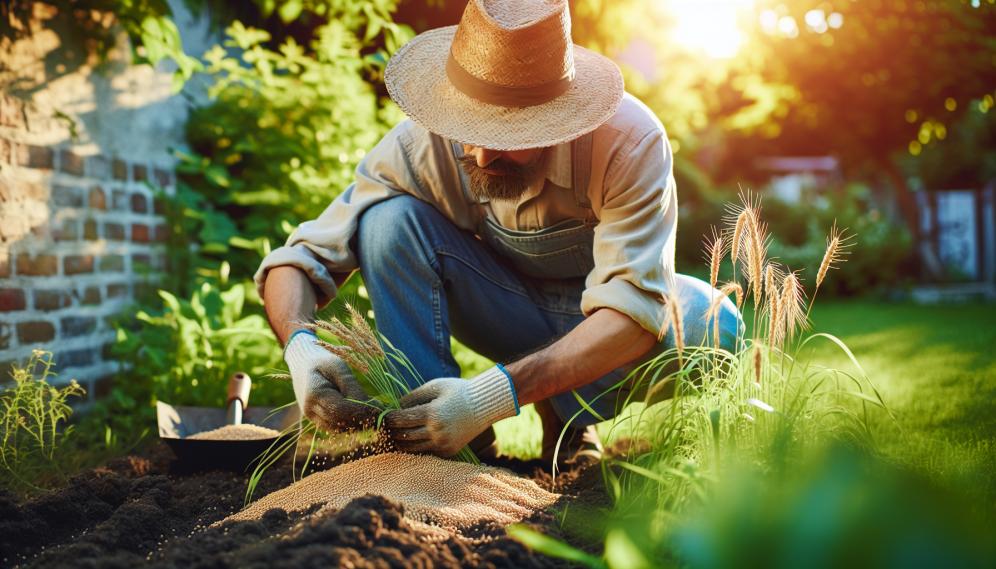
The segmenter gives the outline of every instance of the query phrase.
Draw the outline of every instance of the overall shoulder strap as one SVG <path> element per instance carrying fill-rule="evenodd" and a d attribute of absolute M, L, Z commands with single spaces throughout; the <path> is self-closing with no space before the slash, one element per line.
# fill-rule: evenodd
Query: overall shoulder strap
<path fill-rule="evenodd" d="M 578 207 L 591 208 L 591 203 L 588 197 L 587 193 L 590 180 L 591 166 L 592 145 L 593 133 L 588 133 L 572 141 L 572 180 L 575 197 Z"/>

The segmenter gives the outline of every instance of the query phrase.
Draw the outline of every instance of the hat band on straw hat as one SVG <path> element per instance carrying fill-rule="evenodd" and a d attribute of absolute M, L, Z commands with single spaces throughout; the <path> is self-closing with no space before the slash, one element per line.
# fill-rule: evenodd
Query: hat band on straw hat
<path fill-rule="evenodd" d="M 560 77 L 552 81 L 531 86 L 519 87 L 500 85 L 483 80 L 467 72 L 454 58 L 451 52 L 446 60 L 445 71 L 448 79 L 456 89 L 471 97 L 490 104 L 509 107 L 526 107 L 538 105 L 551 101 L 569 90 L 575 78 L 575 71 L 573 65 Z"/>

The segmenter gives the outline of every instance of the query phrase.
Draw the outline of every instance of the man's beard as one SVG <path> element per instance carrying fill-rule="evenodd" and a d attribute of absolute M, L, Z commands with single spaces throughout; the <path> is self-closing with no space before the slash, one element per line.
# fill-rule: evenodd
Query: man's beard
<path fill-rule="evenodd" d="M 532 164 L 520 165 L 499 158 L 490 163 L 486 169 L 500 172 L 503 174 L 489 174 L 477 165 L 475 156 L 468 154 L 464 155 L 459 158 L 461 166 L 468 176 L 471 192 L 479 198 L 513 201 L 519 198 L 525 191 L 545 164 L 545 151 Z"/>

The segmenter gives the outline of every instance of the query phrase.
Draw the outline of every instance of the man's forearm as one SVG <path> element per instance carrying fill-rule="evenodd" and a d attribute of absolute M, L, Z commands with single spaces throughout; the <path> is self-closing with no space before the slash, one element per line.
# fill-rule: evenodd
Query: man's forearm
<path fill-rule="evenodd" d="M 294 266 L 280 266 L 270 269 L 267 273 L 264 289 L 264 299 L 265 310 L 270 324 L 281 343 L 285 344 L 289 336 L 298 326 L 295 322 L 309 322 L 314 319 L 317 302 L 317 297 L 314 287 L 304 272 Z"/>
<path fill-rule="evenodd" d="M 532 403 L 588 384 L 617 368 L 629 363 L 646 354 L 656 342 L 656 337 L 627 316 L 611 308 L 602 308 L 593 313 L 562 338 L 545 348 L 509 364 L 505 367 L 513 378 L 520 405 Z"/>

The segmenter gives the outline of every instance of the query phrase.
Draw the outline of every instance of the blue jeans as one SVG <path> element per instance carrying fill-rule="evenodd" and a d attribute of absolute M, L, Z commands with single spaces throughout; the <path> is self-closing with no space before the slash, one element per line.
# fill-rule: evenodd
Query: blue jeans
<path fill-rule="evenodd" d="M 430 204 L 406 195 L 393 197 L 373 205 L 360 216 L 356 249 L 360 270 L 372 304 L 378 329 L 413 362 L 413 366 L 425 381 L 440 377 L 460 377 L 461 371 L 451 352 L 450 334 L 470 348 L 495 362 L 510 362 L 559 339 L 585 319 L 580 310 L 580 298 L 585 287 L 584 278 L 556 279 L 537 279 L 517 273 L 506 259 L 501 257 L 470 232 L 460 229 Z M 675 279 L 684 312 L 685 343 L 692 346 L 713 335 L 703 316 L 716 294 L 706 282 L 679 274 Z M 669 332 L 648 354 L 576 390 L 587 402 L 618 382 L 635 366 L 674 346 L 673 334 Z M 732 350 L 741 321 L 736 306 L 726 299 L 720 314 L 721 346 Z M 569 391 L 549 399 L 554 411 L 565 422 L 583 408 Z M 606 419 L 616 413 L 617 396 L 602 396 L 592 407 Z M 597 422 L 596 418 L 585 411 L 570 424 L 578 428 Z M 413 387 L 418 384 L 409 375 L 405 380 Z"/>

